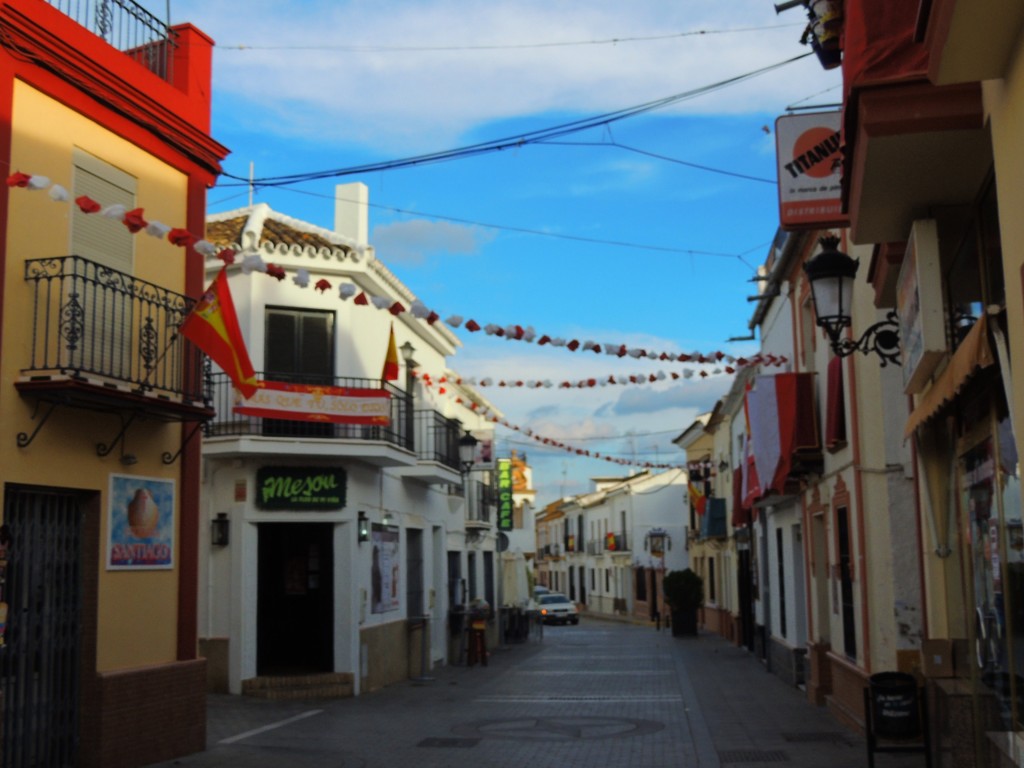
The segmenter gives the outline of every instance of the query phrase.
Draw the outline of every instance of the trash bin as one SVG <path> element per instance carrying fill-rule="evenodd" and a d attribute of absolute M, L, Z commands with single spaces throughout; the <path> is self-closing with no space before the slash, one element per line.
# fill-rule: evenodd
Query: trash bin
<path fill-rule="evenodd" d="M 897 672 L 883 672 L 872 675 L 869 679 L 869 686 L 873 732 L 879 737 L 893 739 L 913 739 L 919 737 L 921 730 L 917 680 L 913 675 Z"/>

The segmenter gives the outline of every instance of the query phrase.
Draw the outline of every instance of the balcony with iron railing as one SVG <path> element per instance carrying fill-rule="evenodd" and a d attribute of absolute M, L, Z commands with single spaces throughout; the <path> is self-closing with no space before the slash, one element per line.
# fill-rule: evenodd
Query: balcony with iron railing
<path fill-rule="evenodd" d="M 132 0 L 45 0 L 51 5 L 81 25 L 161 78 L 169 82 L 173 79 L 172 67 L 176 45 L 175 34 L 169 23 L 170 9 L 168 0 L 165 7 L 167 18 L 162 20 Z"/>
<path fill-rule="evenodd" d="M 407 419 L 412 415 L 411 429 L 414 436 L 414 448 L 417 461 L 415 465 L 396 470 L 397 474 L 428 484 L 434 483 L 456 485 L 460 482 L 460 467 L 458 441 L 462 432 L 460 423 L 432 409 L 417 409 L 406 414 Z"/>
<path fill-rule="evenodd" d="M 237 409 L 236 391 L 226 374 L 217 372 L 210 376 L 211 402 L 217 414 L 205 427 L 204 452 L 208 455 L 224 456 L 273 452 L 300 455 L 318 454 L 354 458 L 379 466 L 408 467 L 417 464 L 413 438 L 409 430 L 413 425 L 407 415 L 412 405 L 411 395 L 387 381 L 354 377 L 315 377 L 269 372 L 256 372 L 257 379 L 311 387 L 336 388 L 347 393 L 382 392 L 386 394 L 388 417 L 386 424 L 359 424 L 291 418 L 284 412 L 280 419 L 241 413 Z"/>
<path fill-rule="evenodd" d="M 194 300 L 155 284 L 75 255 L 25 261 L 25 279 L 29 287 L 31 315 L 11 333 L 25 333 L 27 357 L 16 361 L 22 373 L 15 386 L 24 395 L 52 405 L 37 425 L 37 431 L 54 407 L 61 405 L 107 411 L 139 413 L 169 421 L 202 421 L 213 416 L 205 387 L 201 353 L 179 335 L 178 328 L 193 306 Z M 34 435 L 19 435 L 19 445 L 26 446 Z"/>

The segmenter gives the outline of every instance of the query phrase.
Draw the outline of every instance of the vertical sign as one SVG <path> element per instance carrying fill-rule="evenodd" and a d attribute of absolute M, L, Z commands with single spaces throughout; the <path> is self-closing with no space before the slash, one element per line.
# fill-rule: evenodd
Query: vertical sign
<path fill-rule="evenodd" d="M 775 125 L 778 173 L 778 188 L 781 227 L 785 230 L 812 229 L 847 225 L 847 217 L 842 213 L 841 194 L 840 111 L 786 115 L 778 118 Z"/>
<path fill-rule="evenodd" d="M 503 531 L 513 530 L 514 526 L 513 507 L 513 488 L 511 459 L 506 458 L 497 459 L 498 501 L 498 530 Z"/>
<path fill-rule="evenodd" d="M 946 345 L 937 228 L 936 220 L 914 221 L 896 286 L 905 393 L 919 394 L 945 352 Z"/>

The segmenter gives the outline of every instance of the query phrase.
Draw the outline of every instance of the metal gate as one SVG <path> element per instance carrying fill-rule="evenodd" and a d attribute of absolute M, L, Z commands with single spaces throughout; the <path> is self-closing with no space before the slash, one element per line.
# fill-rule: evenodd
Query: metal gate
<path fill-rule="evenodd" d="M 6 486 L 4 501 L 4 523 L 9 539 L 7 574 L 0 574 L 0 585 L 9 608 L 5 644 L 0 650 L 0 689 L 2 693 L 2 768 L 68 768 L 77 764 L 81 593 L 81 531 L 84 506 L 80 495 L 55 490 Z"/>

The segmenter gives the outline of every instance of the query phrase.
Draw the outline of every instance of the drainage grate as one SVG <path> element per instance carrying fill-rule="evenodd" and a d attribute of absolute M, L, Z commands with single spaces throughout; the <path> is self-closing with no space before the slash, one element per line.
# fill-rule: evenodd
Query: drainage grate
<path fill-rule="evenodd" d="M 834 744 L 849 746 L 854 746 L 847 734 L 840 732 L 804 732 L 802 733 L 786 733 L 782 734 L 783 738 L 788 742 L 803 743 L 815 743 L 828 742 Z"/>
<path fill-rule="evenodd" d="M 451 748 L 469 748 L 478 746 L 480 739 L 468 738 L 438 738 L 432 737 L 424 739 L 416 745 L 420 747 Z"/>
<path fill-rule="evenodd" d="M 788 758 L 785 752 L 777 751 L 739 750 L 719 752 L 720 763 L 772 762 L 787 762 Z"/>

